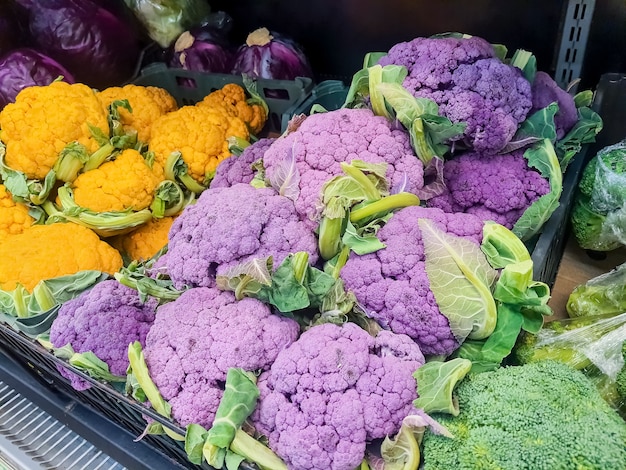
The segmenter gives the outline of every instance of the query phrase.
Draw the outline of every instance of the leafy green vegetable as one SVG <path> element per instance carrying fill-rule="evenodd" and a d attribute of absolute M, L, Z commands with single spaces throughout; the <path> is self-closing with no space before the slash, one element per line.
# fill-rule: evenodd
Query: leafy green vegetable
<path fill-rule="evenodd" d="M 523 242 L 512 232 L 502 225 L 491 221 L 486 221 L 483 227 L 483 239 L 481 245 L 481 249 L 486 256 L 491 266 L 497 269 L 503 268 L 509 264 L 514 263 L 531 260 L 531 256 Z"/>
<path fill-rule="evenodd" d="M 586 107 L 578 107 L 578 120 L 572 129 L 560 140 L 556 144 L 556 152 L 561 166 L 564 172 L 574 155 L 579 153 L 583 145 L 595 142 L 596 135 L 603 129 L 603 120 L 597 113 L 590 108 Z"/>
<path fill-rule="evenodd" d="M 504 153 L 513 151 L 530 145 L 544 139 L 555 141 L 557 137 L 555 124 L 554 120 L 555 116 L 559 109 L 558 104 L 554 102 L 549 105 L 535 112 L 527 118 L 521 123 L 511 141 L 507 144 L 503 150 Z"/>
<path fill-rule="evenodd" d="M 460 343 L 467 339 L 481 339 L 489 336 L 495 328 L 497 314 L 495 301 L 491 293 L 491 289 L 497 279 L 497 273 L 489 264 L 478 246 L 468 240 L 448 234 L 440 230 L 428 219 L 419 219 L 418 223 L 422 235 L 425 254 L 425 266 L 431 288 L 440 310 L 448 319 L 452 332 Z"/>
<path fill-rule="evenodd" d="M 534 202 L 524 212 L 513 227 L 513 231 L 522 241 L 526 241 L 539 232 L 544 225 L 559 205 L 559 199 L 561 195 L 563 187 L 563 177 L 560 165 L 552 143 L 549 139 L 545 139 L 533 145 L 533 146 L 524 152 L 524 156 L 527 160 L 528 166 L 537 169 L 543 177 L 549 180 L 550 188 L 550 192 L 542 196 Z"/>
<path fill-rule="evenodd" d="M 156 273 L 149 275 L 150 269 L 160 254 L 158 254 L 146 261 L 142 262 L 135 260 L 131 262 L 128 266 L 122 268 L 114 274 L 115 279 L 122 284 L 137 290 L 141 301 L 144 302 L 150 297 L 158 298 L 161 303 L 175 300 L 184 292 L 175 288 L 171 280 L 166 274 Z"/>
<path fill-rule="evenodd" d="M 537 63 L 536 58 L 531 52 L 521 49 L 515 50 L 515 52 L 510 61 L 510 64 L 520 69 L 523 73 L 525 78 L 531 83 L 534 81 L 537 70 Z"/>
<path fill-rule="evenodd" d="M 577 317 L 595 315 L 615 315 L 626 312 L 626 263 L 623 263 L 612 270 L 588 281 L 584 284 L 578 285 L 569 296 L 566 306 L 567 311 L 570 317 Z"/>
<path fill-rule="evenodd" d="M 25 318 L 45 313 L 69 300 L 74 298 L 97 283 L 109 278 L 108 274 L 94 270 L 86 270 L 72 274 L 40 281 L 33 289 L 31 294 L 20 284 L 12 291 L 0 290 L 0 308 L 3 313 L 16 317 Z"/>
<path fill-rule="evenodd" d="M 453 396 L 454 387 L 467 375 L 472 367 L 472 361 L 461 358 L 455 358 L 444 362 L 438 361 L 430 361 L 418 368 L 414 375 L 418 385 L 418 397 L 414 402 L 415 407 L 423 410 L 427 413 L 439 412 L 446 413 L 456 416 L 459 414 L 459 410 L 458 401 Z"/>

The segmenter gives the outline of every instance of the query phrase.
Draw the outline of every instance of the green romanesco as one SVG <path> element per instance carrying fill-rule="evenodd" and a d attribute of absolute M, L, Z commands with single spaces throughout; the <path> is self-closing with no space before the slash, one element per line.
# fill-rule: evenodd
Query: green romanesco
<path fill-rule="evenodd" d="M 449 430 L 454 439 L 426 432 L 423 444 L 424 470 L 594 470 L 623 468 L 626 461 L 626 422 L 604 401 L 595 387 L 582 373 L 560 363 L 552 361 L 543 361 L 522 366 L 511 366 L 479 374 L 471 374 L 460 383 L 456 392 L 461 413 L 456 417 L 433 412 L 432 417 Z"/>

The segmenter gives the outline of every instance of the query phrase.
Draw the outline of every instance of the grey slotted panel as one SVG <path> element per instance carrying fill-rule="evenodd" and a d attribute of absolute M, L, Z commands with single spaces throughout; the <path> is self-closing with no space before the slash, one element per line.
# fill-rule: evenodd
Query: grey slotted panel
<path fill-rule="evenodd" d="M 0 380 L 0 470 L 26 470 L 124 470 L 124 467 L 77 434 L 36 406 Z"/>
<path fill-rule="evenodd" d="M 558 53 L 555 75 L 554 80 L 563 88 L 567 88 L 573 82 L 580 77 L 595 4 L 595 0 L 568 0 L 562 30 L 561 41 Z M 577 85 L 575 82 L 571 87 L 576 92 Z"/>

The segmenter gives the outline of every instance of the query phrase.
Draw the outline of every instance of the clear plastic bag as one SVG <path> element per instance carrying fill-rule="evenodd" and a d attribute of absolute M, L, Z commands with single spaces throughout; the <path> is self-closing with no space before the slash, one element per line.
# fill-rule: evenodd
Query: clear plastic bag
<path fill-rule="evenodd" d="M 616 379 L 623 369 L 625 364 L 622 347 L 626 339 L 626 312 L 616 315 L 593 315 L 548 322 L 536 335 L 524 334 L 516 347 L 515 355 L 520 363 L 526 363 L 544 360 L 554 360 L 568 364 L 574 368 L 580 370 L 592 380 L 606 400 L 621 413 L 626 413 L 626 398 L 617 392 Z"/>
<path fill-rule="evenodd" d="M 145 28 L 150 38 L 164 48 L 169 47 L 178 37 L 182 33 L 192 27 L 200 24 L 210 14 L 210 8 L 207 0 L 124 0 L 126 4 Z"/>
<path fill-rule="evenodd" d="M 595 315 L 616 315 L 626 311 L 626 263 L 624 263 L 609 272 L 605 273 L 590 280 L 576 287 L 569 296 L 566 306 L 569 317 L 575 317 Z"/>

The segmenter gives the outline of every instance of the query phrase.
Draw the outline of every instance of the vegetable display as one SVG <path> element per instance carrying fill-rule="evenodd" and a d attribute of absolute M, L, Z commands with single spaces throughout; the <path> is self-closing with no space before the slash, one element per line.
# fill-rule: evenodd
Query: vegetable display
<path fill-rule="evenodd" d="M 579 182 L 571 214 L 572 230 L 580 247 L 590 250 L 599 251 L 610 251 L 626 244 L 626 236 L 624 232 L 624 223 L 626 215 L 626 143 L 622 142 L 603 148 L 586 164 Z"/>
<path fill-rule="evenodd" d="M 241 83 L 226 83 L 192 103 L 158 86 L 140 86 L 117 79 L 96 88 L 84 78 L 26 87 L 0 113 L 0 321 L 32 337 L 56 358 L 60 373 L 78 391 L 102 387 L 138 409 L 144 432 L 184 449 L 191 464 L 231 470 L 251 465 L 264 469 L 402 470 L 464 468 L 617 468 L 625 459 L 626 425 L 621 418 L 624 366 L 622 268 L 573 292 L 567 308 L 581 316 L 570 323 L 543 322 L 552 315 L 549 286 L 533 276 L 532 244 L 560 203 L 564 172 L 582 145 L 592 141 L 603 122 L 590 108 L 589 94 L 570 95 L 537 67 L 533 55 L 521 50 L 511 54 L 481 38 L 451 33 L 399 43 L 384 53 L 367 55 L 340 108 L 328 111 L 315 104 L 309 115 L 293 116 L 281 136 L 264 132 L 273 110 L 258 96 L 256 77 L 289 80 L 313 74 L 301 50 L 276 32 L 254 31 L 239 55 L 234 73 L 245 73 Z M 188 37 L 201 29 L 207 4 L 127 1 L 161 47 L 173 46 L 180 66 L 209 68 L 209 44 Z M 109 18 L 90 2 L 45 0 L 40 11 L 93 12 L 94 19 Z M 110 53 L 104 43 L 95 50 L 96 59 Z M 44 29 L 59 18 L 51 12 Z M 602 214 L 608 220 L 620 205 Z M 619 195 L 615 184 L 605 194 Z"/>

